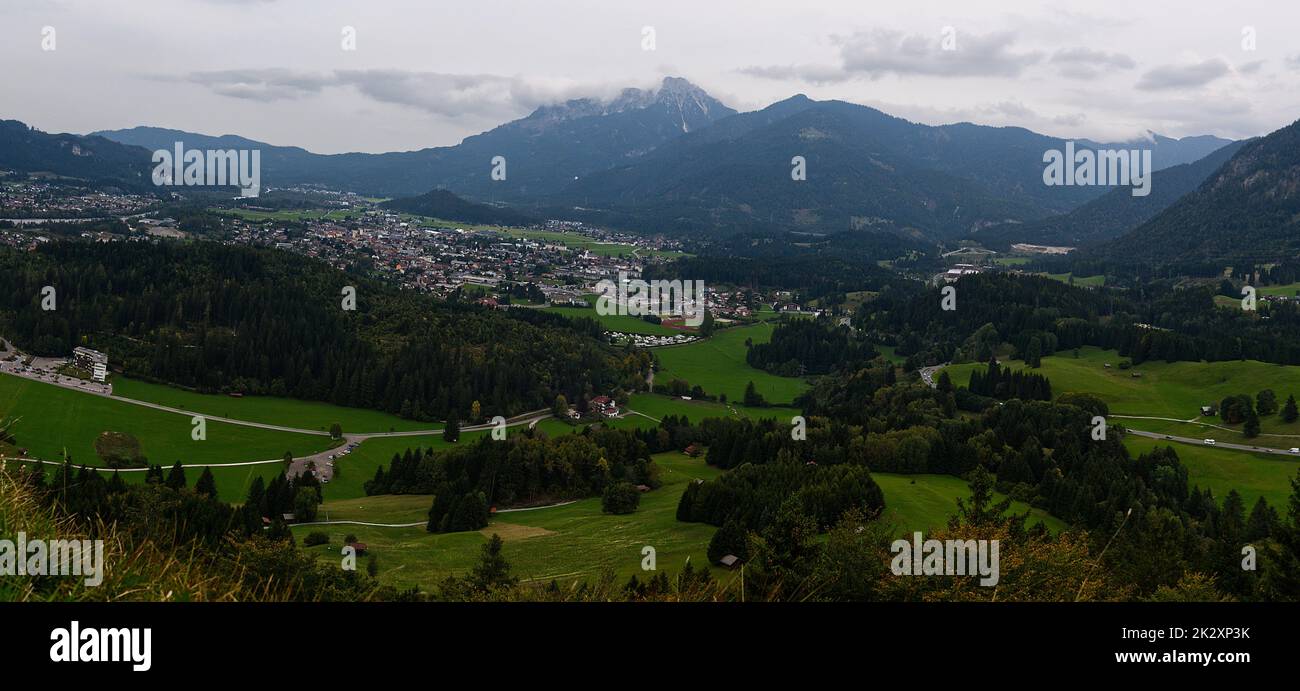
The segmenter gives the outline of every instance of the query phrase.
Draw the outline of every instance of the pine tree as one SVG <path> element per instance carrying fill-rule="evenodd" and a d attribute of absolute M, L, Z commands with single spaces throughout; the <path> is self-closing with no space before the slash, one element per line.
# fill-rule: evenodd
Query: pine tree
<path fill-rule="evenodd" d="M 1294 395 L 1289 395 L 1282 412 L 1282 417 L 1284 421 L 1290 423 L 1300 419 L 1300 409 L 1298 409 Z"/>
<path fill-rule="evenodd" d="M 1030 338 L 1026 350 L 1025 361 L 1028 366 L 1033 368 L 1037 368 L 1041 366 L 1042 346 L 1039 337 L 1035 336 Z"/>
<path fill-rule="evenodd" d="M 1243 431 L 1244 436 L 1248 438 L 1253 438 L 1258 436 L 1260 432 L 1260 422 L 1258 416 L 1254 410 L 1247 408 L 1246 415 L 1244 422 Z"/>
<path fill-rule="evenodd" d="M 1246 526 L 1245 539 L 1250 541 L 1263 540 L 1271 536 L 1273 528 L 1278 523 L 1278 517 L 1275 509 L 1268 504 L 1264 497 L 1260 496 L 1255 503 L 1247 520 Z"/>
<path fill-rule="evenodd" d="M 679 500 L 679 504 L 676 511 L 676 520 L 684 522 L 689 522 L 693 520 L 693 503 L 698 491 L 699 484 L 694 481 L 690 481 Z"/>
<path fill-rule="evenodd" d="M 446 441 L 454 443 L 459 440 L 460 427 L 458 418 L 453 410 L 448 416 L 444 430 L 443 437 Z"/>
<path fill-rule="evenodd" d="M 714 534 L 708 546 L 707 555 L 711 563 L 719 563 L 722 558 L 728 555 L 734 555 L 743 562 L 749 558 L 748 547 L 748 537 L 742 525 L 732 516 Z"/>
<path fill-rule="evenodd" d="M 469 576 L 469 583 L 472 588 L 481 592 L 486 592 L 495 588 L 508 588 L 516 584 L 518 579 L 510 575 L 510 565 L 501 553 L 504 543 L 501 537 L 494 532 L 489 541 L 482 546 L 480 559 Z"/>
<path fill-rule="evenodd" d="M 1278 411 L 1277 402 L 1275 393 L 1270 388 L 1259 391 L 1256 397 L 1256 410 L 1259 415 L 1270 415 Z"/>
<path fill-rule="evenodd" d="M 951 379 L 947 371 L 945 370 L 940 371 L 936 385 L 939 392 L 944 393 L 951 393 L 954 389 Z"/>
<path fill-rule="evenodd" d="M 181 462 L 177 461 L 168 474 L 165 483 L 167 487 L 176 490 L 184 489 L 187 485 L 185 474 Z"/>
<path fill-rule="evenodd" d="M 217 496 L 217 488 L 215 483 L 215 479 L 209 467 L 205 466 L 203 472 L 200 477 L 195 486 L 196 493 L 200 495 L 215 499 Z"/>

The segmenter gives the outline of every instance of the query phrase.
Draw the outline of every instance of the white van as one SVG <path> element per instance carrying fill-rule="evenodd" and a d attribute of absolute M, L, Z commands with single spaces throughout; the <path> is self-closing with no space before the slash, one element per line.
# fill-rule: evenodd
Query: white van
<path fill-rule="evenodd" d="M 1213 439 L 1206 439 L 1202 442 L 1206 445 L 1215 445 L 1216 441 Z"/>
<path fill-rule="evenodd" d="M 1293 454 L 1300 454 L 1300 448 L 1294 447 L 1290 449 L 1289 448 L 1289 452 Z"/>

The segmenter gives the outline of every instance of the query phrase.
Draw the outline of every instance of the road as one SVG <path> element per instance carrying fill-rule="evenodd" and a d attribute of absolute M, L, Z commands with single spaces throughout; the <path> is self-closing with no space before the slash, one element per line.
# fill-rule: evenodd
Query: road
<path fill-rule="evenodd" d="M 333 478 L 334 462 L 351 452 L 361 443 L 370 438 L 442 435 L 443 429 L 412 431 L 344 434 L 341 445 L 312 455 L 294 458 L 285 473 L 290 477 L 296 477 L 312 466 L 318 478 L 327 483 Z M 506 420 L 506 428 L 527 424 L 531 430 L 539 421 L 553 416 L 549 410 L 540 410 L 522 414 Z M 495 426 L 490 423 L 461 427 L 462 432 L 489 430 Z"/>
<path fill-rule="evenodd" d="M 952 363 L 944 363 L 940 365 L 924 367 L 918 370 L 922 380 L 925 384 L 931 388 L 937 388 L 937 382 L 933 380 L 935 373 Z"/>
<path fill-rule="evenodd" d="M 1208 445 L 1204 443 L 1204 439 L 1198 439 L 1143 431 L 1130 428 L 1126 428 L 1127 432 L 1139 436 L 1154 439 L 1163 440 L 1208 447 L 1209 448 L 1226 449 L 1258 453 L 1281 455 L 1295 458 L 1300 456 L 1300 454 L 1293 454 L 1289 450 L 1230 443 L 1216 440 L 1215 445 Z"/>
<path fill-rule="evenodd" d="M 328 436 L 328 432 L 210 415 L 197 412 L 124 397 L 112 394 L 111 386 L 59 375 L 52 372 L 40 373 L 33 367 L 21 365 L 22 353 L 13 349 L 19 359 L 11 362 L 0 361 L 0 373 L 28 379 L 79 392 L 192 418 L 196 416 L 230 424 L 283 432 L 323 436 Z M 318 476 L 327 483 L 333 477 L 333 461 L 342 449 L 351 449 L 370 438 L 441 435 L 444 429 L 432 429 L 344 434 L 339 446 L 314 454 L 294 459 L 286 471 L 289 476 L 295 477 L 313 463 Z M 531 429 L 541 420 L 552 416 L 549 410 L 543 409 L 525 413 L 506 420 L 506 427 L 528 425 Z M 257 465 L 283 462 L 283 458 L 267 460 L 223 463 L 187 464 L 187 467 L 216 467 Z M 461 427 L 462 433 L 492 429 L 491 423 Z M 0 337 L 0 357 L 8 355 L 13 347 Z M 59 465 L 63 462 L 32 458 L 23 458 L 19 460 Z M 146 468 L 123 468 L 123 472 L 144 472 Z M 88 469 L 100 467 L 87 465 Z"/>

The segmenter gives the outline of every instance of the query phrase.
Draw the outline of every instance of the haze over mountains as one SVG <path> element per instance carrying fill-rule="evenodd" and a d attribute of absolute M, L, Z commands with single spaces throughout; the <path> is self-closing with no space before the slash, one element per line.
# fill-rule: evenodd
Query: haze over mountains
<path fill-rule="evenodd" d="M 1133 231 L 1100 248 L 1092 255 L 1115 263 L 1184 262 L 1235 260 L 1268 261 L 1300 254 L 1300 120 L 1266 136 L 1246 142 L 1233 157 L 1215 171 L 1197 188 Z"/>
<path fill-rule="evenodd" d="M 612 100 L 579 99 L 548 106 L 452 146 L 379 154 L 316 154 L 297 147 L 274 146 L 235 135 L 211 136 L 150 127 L 97 132 L 90 136 L 46 135 L 13 122 L 0 129 L 0 166 L 25 172 L 47 170 L 65 175 L 135 184 L 146 182 L 149 151 L 182 142 L 190 149 L 261 149 L 262 181 L 267 187 L 312 184 L 390 197 L 415 197 L 436 189 L 449 192 L 403 203 L 485 213 L 484 208 L 458 199 L 511 208 L 528 216 L 574 217 L 649 232 L 724 235 L 740 232 L 883 232 L 924 242 L 945 242 L 969 236 L 998 247 L 1014 242 L 1079 245 L 1115 238 L 1156 216 L 1223 165 L 1240 146 L 1210 135 L 1175 139 L 1154 135 L 1140 142 L 1101 143 L 1074 139 L 1076 149 L 1150 149 L 1157 174 L 1150 197 L 1132 197 L 1126 187 L 1044 185 L 1043 152 L 1064 147 L 1068 141 L 1016 127 L 991 127 L 965 123 L 931 126 L 911 122 L 866 106 L 794 96 L 757 111 L 738 113 L 684 79 L 669 77 L 653 90 L 628 89 Z M 506 180 L 492 180 L 493 158 L 505 157 Z M 806 180 L 791 179 L 796 155 L 806 163 Z"/>
<path fill-rule="evenodd" d="M 667 78 L 654 92 L 628 88 L 609 103 L 584 98 L 539 108 L 528 116 L 468 138 L 454 146 L 379 154 L 352 153 L 329 155 L 315 154 L 296 147 L 279 147 L 234 136 L 212 137 L 173 130 L 145 127 L 95 133 L 114 140 L 151 149 L 171 147 L 177 140 L 197 148 L 261 148 L 263 180 L 280 185 L 315 183 L 384 196 L 416 195 L 439 187 L 482 200 L 524 201 L 556 192 L 579 176 L 613 167 L 649 151 L 671 139 L 736 113 L 685 79 Z M 507 163 L 506 181 L 491 180 L 492 158 L 503 155 Z"/>
<path fill-rule="evenodd" d="M 1195 162 L 1176 165 L 1155 172 L 1150 193 L 1145 196 L 1133 196 L 1127 187 L 1116 188 L 1066 214 L 1028 223 L 1007 223 L 978 231 L 971 236 L 990 249 L 1004 250 L 1013 243 L 1024 243 L 1076 247 L 1100 243 L 1126 233 L 1157 214 L 1197 187 L 1239 151 L 1246 142 L 1234 142 L 1224 146 Z"/>

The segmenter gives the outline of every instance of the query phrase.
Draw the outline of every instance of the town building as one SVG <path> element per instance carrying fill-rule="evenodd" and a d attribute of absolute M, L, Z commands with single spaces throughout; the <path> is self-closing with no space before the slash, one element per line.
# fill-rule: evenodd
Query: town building
<path fill-rule="evenodd" d="M 108 358 L 106 354 L 98 351 L 83 347 L 76 347 L 73 351 L 73 361 L 75 366 L 88 372 L 93 372 L 96 365 L 103 365 L 106 369 L 108 362 Z"/>

